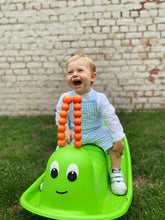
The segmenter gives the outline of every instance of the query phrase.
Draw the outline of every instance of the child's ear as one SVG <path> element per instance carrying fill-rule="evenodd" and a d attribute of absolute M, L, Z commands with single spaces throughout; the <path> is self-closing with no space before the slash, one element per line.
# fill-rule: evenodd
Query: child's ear
<path fill-rule="evenodd" d="M 97 77 L 97 73 L 95 72 L 92 73 L 91 82 L 94 82 Z"/>

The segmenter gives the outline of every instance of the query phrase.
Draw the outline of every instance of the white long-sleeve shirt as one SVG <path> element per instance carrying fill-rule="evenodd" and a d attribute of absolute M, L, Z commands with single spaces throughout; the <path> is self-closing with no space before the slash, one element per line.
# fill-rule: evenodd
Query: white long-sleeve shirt
<path fill-rule="evenodd" d="M 114 142 L 119 141 L 125 136 L 124 131 L 123 133 L 123 128 L 116 114 L 115 113 L 115 109 L 110 103 L 107 98 L 105 94 L 94 91 L 96 90 L 90 89 L 92 90 L 88 93 L 81 95 L 82 99 L 82 104 L 81 102 L 82 108 L 81 110 L 82 114 L 82 133 L 85 137 L 85 143 L 88 139 L 87 136 L 91 136 L 91 135 L 95 136 L 95 139 L 99 138 L 103 135 L 104 136 L 105 131 L 101 132 L 103 130 L 99 130 L 99 135 L 100 137 L 96 137 L 96 131 L 99 127 L 100 128 L 104 129 L 103 122 L 104 120 L 107 126 L 111 137 L 109 141 L 111 142 L 110 147 L 112 146 Z M 60 98 L 58 103 L 56 107 L 56 123 L 58 126 L 58 121 L 60 117 L 61 106 L 63 103 L 63 98 L 65 95 L 69 95 L 73 97 L 77 93 L 74 91 L 69 91 L 71 92 L 64 93 Z M 70 106 L 70 110 L 68 112 L 67 124 L 66 125 L 70 127 L 71 131 L 73 132 L 74 125 L 73 122 L 74 119 L 73 114 L 73 102 Z"/>

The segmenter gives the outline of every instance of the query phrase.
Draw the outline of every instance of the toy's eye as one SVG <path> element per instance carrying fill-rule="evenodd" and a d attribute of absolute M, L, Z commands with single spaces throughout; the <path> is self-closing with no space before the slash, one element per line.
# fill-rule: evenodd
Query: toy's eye
<path fill-rule="evenodd" d="M 67 170 L 67 176 L 68 180 L 72 182 L 76 180 L 78 176 L 79 172 L 79 170 L 76 164 L 73 164 L 69 165 L 69 166 Z"/>
<path fill-rule="evenodd" d="M 59 170 L 59 165 L 57 161 L 55 161 L 51 164 L 50 173 L 52 178 L 56 178 L 58 176 Z"/>

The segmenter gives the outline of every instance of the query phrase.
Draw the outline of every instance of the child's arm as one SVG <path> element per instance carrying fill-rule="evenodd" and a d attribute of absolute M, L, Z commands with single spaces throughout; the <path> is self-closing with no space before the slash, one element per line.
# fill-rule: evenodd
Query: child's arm
<path fill-rule="evenodd" d="M 117 143 L 125 137 L 125 132 L 124 134 L 123 128 L 120 122 L 118 117 L 115 112 L 115 108 L 110 104 L 108 99 L 107 98 L 104 94 L 101 94 L 99 97 L 98 102 L 99 110 L 102 116 L 102 117 L 106 124 L 109 130 L 112 137 L 114 143 Z"/>
<path fill-rule="evenodd" d="M 69 144 L 70 144 L 73 139 L 73 135 L 69 127 L 67 126 L 66 125 L 65 135 L 65 139 L 68 145 Z"/>

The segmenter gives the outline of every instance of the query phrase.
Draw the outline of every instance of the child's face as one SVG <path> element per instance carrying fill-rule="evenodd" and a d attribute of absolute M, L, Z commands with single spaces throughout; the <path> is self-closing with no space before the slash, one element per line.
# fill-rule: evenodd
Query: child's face
<path fill-rule="evenodd" d="M 80 58 L 76 60 L 69 63 L 67 67 L 67 81 L 69 85 L 76 93 L 80 94 L 84 94 L 90 92 L 91 88 L 91 83 L 95 81 L 97 75 L 94 71 L 93 73 L 89 65 L 89 64 L 86 60 Z"/>

